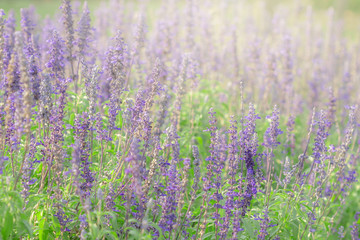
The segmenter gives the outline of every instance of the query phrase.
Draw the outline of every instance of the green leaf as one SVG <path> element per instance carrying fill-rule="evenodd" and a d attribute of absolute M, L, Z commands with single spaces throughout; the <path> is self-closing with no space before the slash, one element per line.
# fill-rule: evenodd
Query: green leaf
<path fill-rule="evenodd" d="M 46 218 L 42 218 L 39 224 L 39 240 L 46 240 L 48 235 L 48 226 L 44 224 L 48 223 L 46 222 Z"/>
<path fill-rule="evenodd" d="M 214 234 L 216 233 L 212 231 L 203 235 L 203 239 L 207 239 L 208 237 L 216 235 Z M 210 237 L 210 239 L 211 239 L 211 238 Z"/>
<path fill-rule="evenodd" d="M 27 220 L 23 219 L 22 219 L 19 224 L 19 232 L 21 231 L 25 233 L 26 233 L 31 236 L 32 234 L 32 229 L 30 225 Z"/>
<path fill-rule="evenodd" d="M 252 238 L 255 238 L 254 229 L 254 220 L 247 219 L 243 219 L 244 228 L 246 233 Z"/>
<path fill-rule="evenodd" d="M 7 210 L 5 214 L 4 221 L 4 226 L 1 231 L 2 233 L 3 239 L 8 239 L 13 229 L 13 217 L 9 210 Z"/>
<path fill-rule="evenodd" d="M 70 116 L 69 120 L 69 124 L 73 126 L 74 126 L 75 114 L 76 113 L 72 113 Z"/>
<path fill-rule="evenodd" d="M 203 146 L 203 138 L 202 137 L 198 137 L 196 138 L 197 142 L 198 147 L 199 146 Z"/>
<path fill-rule="evenodd" d="M 54 230 L 58 233 L 62 232 L 61 231 L 61 228 L 60 223 L 57 217 L 53 216 L 52 217 L 52 221 L 54 224 L 53 223 Z"/>

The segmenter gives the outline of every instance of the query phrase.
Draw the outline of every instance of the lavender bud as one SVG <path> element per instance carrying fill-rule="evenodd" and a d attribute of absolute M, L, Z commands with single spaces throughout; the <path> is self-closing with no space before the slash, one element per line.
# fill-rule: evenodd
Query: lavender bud
<path fill-rule="evenodd" d="M 277 106 L 275 106 L 271 116 L 267 116 L 267 120 L 268 118 L 270 121 L 270 125 L 268 129 L 266 130 L 264 138 L 264 146 L 268 147 L 269 148 L 276 148 L 280 143 L 277 139 L 278 135 L 282 134 L 283 133 L 279 127 L 279 112 L 277 108 Z"/>
<path fill-rule="evenodd" d="M 0 69 L 1 79 L 2 79 L 3 71 L 5 66 L 4 65 L 5 53 L 6 55 L 5 48 L 5 40 L 4 36 L 5 24 L 6 20 L 4 18 L 5 14 L 3 9 L 0 9 Z M 2 81 L 0 82 L 0 86 L 2 86 Z"/>
<path fill-rule="evenodd" d="M 91 31 L 92 31 L 91 27 L 91 23 L 90 12 L 87 5 L 87 2 L 85 2 L 83 8 L 82 14 L 78 24 L 78 27 L 76 31 L 77 33 L 77 41 L 78 51 L 80 56 L 83 57 L 87 54 L 87 51 L 89 47 L 89 42 L 91 42 Z"/>
<path fill-rule="evenodd" d="M 20 10 L 21 16 L 21 23 L 22 31 L 23 31 L 26 42 L 27 42 L 31 41 L 31 37 L 32 33 L 33 32 L 36 25 L 34 24 L 33 15 L 34 14 L 33 9 L 22 9 Z"/>
<path fill-rule="evenodd" d="M 47 60 L 46 67 L 47 67 L 51 77 L 56 79 L 57 87 L 58 89 L 59 87 L 60 82 L 66 81 L 65 80 L 65 68 L 64 47 L 64 42 L 61 38 L 57 31 L 53 30 L 50 38 L 47 42 L 49 45 L 49 49 L 47 53 L 48 57 L 48 62 Z"/>
<path fill-rule="evenodd" d="M 90 117 L 93 118 L 95 114 L 96 110 L 96 106 L 98 94 L 98 88 L 99 90 L 98 84 L 98 80 L 101 73 L 101 72 L 96 65 L 91 67 L 91 69 L 89 69 L 87 65 L 83 64 L 83 73 L 85 80 L 85 90 L 87 97 L 89 101 L 89 109 Z"/>
<path fill-rule="evenodd" d="M 68 57 L 67 57 L 70 62 L 72 62 L 74 56 L 73 56 L 74 36 L 73 19 L 72 14 L 73 14 L 71 6 L 71 1 L 69 0 L 63 0 L 62 3 L 62 7 L 61 5 L 63 16 L 63 23 L 65 31 L 65 44 L 68 50 Z"/>

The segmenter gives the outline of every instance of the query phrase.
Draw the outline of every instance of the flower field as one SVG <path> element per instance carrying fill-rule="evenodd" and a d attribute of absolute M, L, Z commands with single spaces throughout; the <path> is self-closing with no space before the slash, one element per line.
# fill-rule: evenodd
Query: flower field
<path fill-rule="evenodd" d="M 90 7 L 84 2 L 61 0 L 55 14 L 46 17 L 35 8 L 25 6 L 18 12 L 0 9 L 0 239 L 122 239 L 126 240 L 169 239 L 233 240 L 238 239 L 360 239 L 360 185 L 358 178 L 360 167 L 360 32 L 340 15 L 336 7 L 322 12 L 298 0 L 270 7 L 265 1 L 227 0 L 155 0 L 106 0 Z"/>

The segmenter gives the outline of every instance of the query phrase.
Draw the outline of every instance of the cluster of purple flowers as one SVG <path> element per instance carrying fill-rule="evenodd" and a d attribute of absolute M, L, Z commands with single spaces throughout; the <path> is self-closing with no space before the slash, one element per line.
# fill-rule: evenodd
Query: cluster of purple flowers
<path fill-rule="evenodd" d="M 4 184 L 3 177 L 14 192 L 19 192 L 24 200 L 23 210 L 31 213 L 30 221 L 36 238 L 46 230 L 55 238 L 138 239 L 204 239 L 211 236 L 216 239 L 245 239 L 326 238 L 329 226 L 338 232 L 339 238 L 358 238 L 358 213 L 355 214 L 355 222 L 340 226 L 341 217 L 358 177 L 359 158 L 357 114 L 355 92 L 360 89 L 353 81 L 359 73 L 360 60 L 344 39 L 333 34 L 339 30 L 337 25 L 329 24 L 328 35 L 330 42 L 324 43 L 322 36 L 307 19 L 300 27 L 285 24 L 287 16 L 281 11 L 274 15 L 270 25 L 267 17 L 262 19 L 264 24 L 255 23 L 245 9 L 241 12 L 248 17 L 244 22 L 224 17 L 235 9 L 234 1 L 225 1 L 219 7 L 208 0 L 187 1 L 183 9 L 176 1 L 163 1 L 158 18 L 150 22 L 146 12 L 148 1 L 141 1 L 139 19 L 130 14 L 137 11 L 132 4 L 110 0 L 96 11 L 94 21 L 87 5 L 63 0 L 59 18 L 41 20 L 33 7 L 20 10 L 21 21 L 17 28 L 14 12 L 0 12 L 0 182 Z M 309 122 L 305 120 L 308 110 L 317 105 Z M 42 195 L 43 210 L 33 201 Z M 46 228 L 41 220 L 45 213 L 49 223 Z M 217 20 L 226 22 L 217 29 Z M 204 9 L 214 7 L 214 14 Z M 320 89 L 330 89 L 324 96 Z M 304 28 L 306 35 L 297 36 Z M 343 206 L 334 210 L 335 203 Z M 322 221 L 327 221 L 326 228 L 322 227 Z"/>

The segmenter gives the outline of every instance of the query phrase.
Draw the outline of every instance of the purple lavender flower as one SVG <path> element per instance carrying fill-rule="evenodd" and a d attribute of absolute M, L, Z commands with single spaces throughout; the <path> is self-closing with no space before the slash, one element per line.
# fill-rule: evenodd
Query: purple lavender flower
<path fill-rule="evenodd" d="M 103 126 L 103 121 L 102 116 L 100 112 L 97 112 L 95 117 L 96 125 L 95 123 L 96 135 L 96 139 L 99 141 L 108 141 L 112 140 L 107 136 L 107 131 Z"/>
<path fill-rule="evenodd" d="M 274 105 L 274 109 L 271 116 L 266 116 L 268 117 L 266 118 L 270 120 L 270 125 L 267 129 L 264 135 L 264 141 L 263 145 L 267 148 L 265 154 L 267 158 L 266 169 L 266 174 L 268 183 L 272 181 L 270 179 L 272 170 L 271 163 L 274 155 L 273 151 L 280 143 L 277 139 L 279 135 L 283 133 L 279 127 L 279 112 L 276 105 L 275 107 Z M 267 190 L 268 192 L 269 185 L 270 184 L 268 184 Z"/>
<path fill-rule="evenodd" d="M 277 147 L 280 143 L 277 139 L 278 135 L 282 134 L 283 133 L 281 129 L 279 127 L 279 111 L 277 107 L 278 106 L 274 106 L 274 111 L 273 109 L 272 115 L 265 117 L 270 121 L 270 125 L 269 127 L 266 131 L 264 137 L 264 146 L 269 148 L 272 149 Z"/>
<path fill-rule="evenodd" d="M 286 129 L 286 142 L 285 147 L 289 149 L 290 153 L 294 154 L 293 153 L 295 146 L 295 136 L 293 132 L 294 131 L 295 121 L 295 117 L 292 115 L 291 115 L 288 120 L 286 124 L 287 128 Z"/>
<path fill-rule="evenodd" d="M 59 203 L 54 206 L 58 209 L 57 211 L 54 215 L 58 220 L 60 224 L 61 228 L 61 231 L 65 231 L 69 232 L 70 230 L 67 226 L 68 223 L 72 221 L 71 220 L 69 217 L 68 218 L 62 208 L 63 207 L 62 204 Z"/>
<path fill-rule="evenodd" d="M 25 206 L 28 202 L 28 198 L 30 194 L 29 189 L 30 191 L 30 186 L 34 184 L 37 180 L 35 178 L 31 178 L 32 176 L 33 165 L 36 161 L 35 156 L 37 143 L 36 143 L 35 139 L 32 139 L 29 152 L 27 154 L 25 161 L 24 168 L 23 166 L 22 184 L 23 186 L 22 195 L 25 201 Z"/>
<path fill-rule="evenodd" d="M 244 123 L 244 127 L 245 127 L 240 133 L 240 139 L 239 143 L 242 149 L 242 152 L 246 154 L 242 157 L 243 161 L 246 159 L 248 167 L 253 168 L 254 164 L 250 162 L 255 160 L 255 156 L 257 153 L 257 147 L 258 147 L 256 135 L 256 120 L 260 119 L 260 118 L 257 113 L 256 115 L 255 109 L 253 104 L 249 104 L 249 110 L 248 115 L 244 117 L 245 122 Z M 253 141 L 256 140 L 255 142 Z"/>
<path fill-rule="evenodd" d="M 10 61 L 14 46 L 15 46 L 15 35 L 14 35 L 16 28 L 16 21 L 14 11 L 10 10 L 12 11 L 9 11 L 8 18 L 6 19 L 4 33 L 3 31 L 4 43 L 4 47 L 0 51 L 4 50 L 3 56 L 3 60 L 4 60 L 2 68 L 6 69 L 7 68 Z"/>
<path fill-rule="evenodd" d="M 85 91 L 89 101 L 89 109 L 90 117 L 93 118 L 95 114 L 98 95 L 99 86 L 98 85 L 98 80 L 101 73 L 101 72 L 96 65 L 94 66 L 88 67 L 85 63 L 83 66 L 83 72 L 82 70 L 85 80 Z"/>
<path fill-rule="evenodd" d="M 158 116 L 154 129 L 154 133 L 156 136 L 160 136 L 162 132 L 162 128 L 165 122 L 166 118 L 168 114 L 168 110 L 171 96 L 170 96 L 167 88 L 165 87 L 164 87 L 159 101 L 157 105 L 161 106 L 160 107 L 160 108 L 157 115 Z"/>
<path fill-rule="evenodd" d="M 337 100 L 334 94 L 334 90 L 331 88 L 329 88 L 329 101 L 327 105 L 328 105 L 327 110 L 327 117 L 329 124 L 328 128 L 331 128 L 331 125 L 334 124 L 336 115 L 336 104 Z"/>
<path fill-rule="evenodd" d="M 161 218 L 159 221 L 159 225 L 162 229 L 165 235 L 167 232 L 170 236 L 176 222 L 176 215 L 177 201 L 176 197 L 177 193 L 179 190 L 179 183 L 178 172 L 175 164 L 173 163 L 165 174 L 168 178 L 168 181 L 167 186 L 164 190 L 166 194 L 166 196 L 162 197 L 161 203 L 162 207 L 162 213 Z"/>
<path fill-rule="evenodd" d="M 72 167 L 73 185 L 75 186 L 76 190 L 75 189 L 76 195 L 77 193 L 79 197 L 82 198 L 84 195 L 80 187 L 80 180 L 81 168 L 80 170 L 81 162 L 81 154 L 82 156 L 81 148 L 81 144 L 79 140 L 76 140 L 74 144 L 73 145 L 72 159 L 71 160 Z"/>
<path fill-rule="evenodd" d="M 88 138 L 90 127 L 90 121 L 89 117 L 87 113 L 83 113 L 83 116 L 77 116 L 75 120 L 74 132 L 75 136 L 75 140 L 79 141 L 80 145 L 80 150 L 81 156 L 80 154 L 81 164 L 81 172 L 82 182 L 80 188 L 84 196 L 89 196 L 93 185 L 94 179 L 93 173 L 91 171 L 90 167 L 92 163 L 89 160 L 89 150 L 90 146 Z"/>
<path fill-rule="evenodd" d="M 127 172 L 131 173 L 132 177 L 132 189 L 136 196 L 140 199 L 144 196 L 141 195 L 143 194 L 142 187 L 142 183 L 144 179 L 145 170 L 144 167 L 144 163 L 145 159 L 141 156 L 139 151 L 140 140 L 135 138 L 132 142 L 131 145 L 130 153 L 129 154 L 125 160 L 130 163 L 129 164 L 129 169 L 128 167 Z"/>
<path fill-rule="evenodd" d="M 105 72 L 107 77 L 107 81 L 109 82 L 111 90 L 111 94 L 115 95 L 119 95 L 125 85 L 125 80 L 128 62 L 128 47 L 124 40 L 120 31 L 118 31 L 113 39 L 112 38 L 113 44 L 109 48 L 106 53 L 105 66 Z"/>
<path fill-rule="evenodd" d="M 315 224 L 315 222 L 317 219 L 315 215 L 312 211 L 310 211 L 307 213 L 308 219 L 309 232 L 310 231 L 312 233 L 316 232 L 316 226 L 314 226 Z"/>
<path fill-rule="evenodd" d="M 221 174 L 224 166 L 223 165 L 220 158 L 220 154 L 221 144 L 219 138 L 219 134 L 217 130 L 217 120 L 215 116 L 216 112 L 211 108 L 208 113 L 209 113 L 209 120 L 210 128 L 205 131 L 210 131 L 211 141 L 209 148 L 210 155 L 205 159 L 209 162 L 207 166 L 207 176 L 204 183 L 204 190 L 209 191 L 212 187 L 215 191 L 211 197 L 217 202 L 213 205 L 216 210 L 213 217 L 215 221 L 216 228 L 218 228 L 220 219 L 219 211 L 222 207 L 220 201 L 224 198 L 221 192 L 222 182 L 222 178 Z"/>
<path fill-rule="evenodd" d="M 340 226 L 337 233 L 338 233 L 339 239 L 343 239 L 345 237 L 344 234 L 345 234 L 344 231 L 344 227 L 342 226 Z"/>
<path fill-rule="evenodd" d="M 239 194 L 239 198 L 241 202 L 240 204 L 241 210 L 241 215 L 244 216 L 247 212 L 252 200 L 255 196 L 257 193 L 257 186 L 256 181 L 254 175 L 254 173 L 251 168 L 247 170 L 246 181 L 246 188 L 243 194 L 240 191 Z"/>
<path fill-rule="evenodd" d="M 47 123 L 50 117 L 52 102 L 52 97 L 51 95 L 53 91 L 52 89 L 51 78 L 49 74 L 44 74 L 46 75 L 43 75 L 40 83 L 39 92 L 40 96 L 38 106 L 39 104 L 39 110 L 38 115 L 43 124 Z"/>
<path fill-rule="evenodd" d="M 357 212 L 354 217 L 354 221 L 355 220 L 351 226 L 350 225 L 351 230 L 351 234 L 352 240 L 358 240 L 360 239 L 359 236 L 359 226 L 358 222 L 359 220 L 360 212 Z"/>
<path fill-rule="evenodd" d="M 325 142 L 327 138 L 328 135 L 327 128 L 328 125 L 325 113 L 326 112 L 322 111 L 321 110 L 319 120 L 316 122 L 314 123 L 318 125 L 318 128 L 316 136 L 314 142 L 313 155 L 314 159 L 314 163 L 319 164 L 322 156 L 324 154 L 327 152 L 327 148 Z"/>
<path fill-rule="evenodd" d="M 229 182 L 231 185 L 235 184 L 234 179 L 234 177 L 237 171 L 238 166 L 237 161 L 238 145 L 237 147 L 238 141 L 238 137 L 237 126 L 237 122 L 234 118 L 234 116 L 232 116 L 230 122 L 231 125 L 230 128 L 228 132 L 230 136 L 230 143 L 228 147 L 229 151 L 229 176 L 231 177 L 231 181 Z"/>
<path fill-rule="evenodd" d="M 115 198 L 114 200 L 115 195 L 116 195 L 112 184 L 110 182 L 109 187 L 109 189 L 106 197 L 105 198 L 105 205 L 107 210 L 110 211 L 116 211 L 114 212 L 118 211 L 115 206 L 116 205 L 115 202 Z"/>
<path fill-rule="evenodd" d="M 4 65 L 4 61 L 6 53 L 5 48 L 5 35 L 4 37 L 5 24 L 6 20 L 4 18 L 5 14 L 3 10 L 4 9 L 0 9 L 0 72 L 1 76 L 3 75 Z M 1 86 L 3 86 L 4 83 L 1 80 L 0 85 Z"/>
<path fill-rule="evenodd" d="M 6 94 L 9 95 L 16 92 L 20 89 L 20 78 L 19 61 L 18 56 L 16 52 L 15 52 L 11 54 L 11 58 L 9 64 L 8 63 L 7 73 L 5 77 L 7 85 L 8 86 Z"/>
<path fill-rule="evenodd" d="M 28 9 L 22 9 L 20 10 L 21 16 L 21 24 L 22 30 L 24 33 L 24 35 L 26 42 L 30 42 L 31 40 L 31 36 L 33 32 L 36 25 L 35 26 L 34 19 L 34 11 L 32 10 L 35 10 L 30 8 Z"/>
<path fill-rule="evenodd" d="M 65 44 L 67 48 L 68 52 L 68 56 L 67 59 L 72 63 L 74 56 L 73 57 L 74 51 L 73 53 L 74 39 L 74 32 L 73 13 L 70 0 L 62 0 L 62 5 L 61 7 L 63 15 L 63 22 L 65 33 Z M 72 70 L 73 71 L 74 71 L 73 66 L 71 66 Z"/>
<path fill-rule="evenodd" d="M 176 232 L 179 227 L 183 227 L 182 223 L 181 225 L 182 213 L 182 209 L 185 203 L 185 194 L 187 191 L 187 186 L 189 179 L 188 175 L 189 173 L 190 165 L 191 163 L 189 158 L 187 158 L 183 160 L 184 167 L 183 168 L 181 181 L 179 185 L 179 190 L 176 197 L 177 197 L 177 204 L 178 202 L 177 211 L 177 217 L 175 231 Z M 183 234 L 185 230 L 185 234 L 186 236 L 187 232 L 185 229 L 183 232 Z"/>
<path fill-rule="evenodd" d="M 39 100 L 40 96 L 40 80 L 39 73 L 41 70 L 38 66 L 36 59 L 39 57 L 39 53 L 34 49 L 33 43 L 32 41 L 28 43 L 27 44 L 25 48 L 25 53 L 27 58 L 28 66 L 28 74 L 30 78 L 30 82 L 32 86 L 32 94 L 34 98 L 35 101 Z"/>
<path fill-rule="evenodd" d="M 171 119 L 172 124 L 178 128 L 178 126 L 180 119 L 180 115 L 182 103 L 182 96 L 184 95 L 185 91 L 187 76 L 188 69 L 190 57 L 189 55 L 184 55 L 182 61 L 181 65 L 181 69 L 178 78 L 180 78 L 176 82 L 175 91 L 176 95 L 174 105 L 174 110 Z"/>
<path fill-rule="evenodd" d="M 20 80 L 19 71 L 19 65 L 17 57 L 15 53 L 13 53 L 9 64 L 7 70 L 6 79 L 5 104 L 4 108 L 5 116 L 4 122 L 5 132 L 5 137 L 4 135 L 6 145 L 11 153 L 15 150 L 18 143 L 18 137 L 15 131 L 21 131 L 22 128 L 15 128 L 18 127 L 14 124 L 17 122 L 15 117 L 16 109 L 20 111 L 19 107 L 16 107 L 16 100 L 20 100 L 22 98 L 15 98 L 20 94 L 17 92 L 19 89 Z"/>
<path fill-rule="evenodd" d="M 86 214 L 81 215 L 79 217 L 80 225 L 81 233 L 80 238 L 82 239 L 86 239 L 86 233 L 85 229 L 89 226 L 88 225 Z"/>
<path fill-rule="evenodd" d="M 9 158 L 6 156 L 0 156 L 0 174 L 1 176 L 4 172 L 4 164 L 6 160 L 7 162 Z"/>
<path fill-rule="evenodd" d="M 121 95 L 125 86 L 125 80 L 127 68 L 127 46 L 124 41 L 121 35 L 121 32 L 118 32 L 114 39 L 114 46 L 110 47 L 106 54 L 106 58 L 105 73 L 107 77 L 107 81 L 110 88 L 109 112 L 109 134 L 111 134 L 111 131 L 119 129 L 115 124 L 116 118 L 118 113 L 121 109 L 120 107 L 122 102 Z"/>
<path fill-rule="evenodd" d="M 257 237 L 258 240 L 265 240 L 266 238 L 269 234 L 267 231 L 270 225 L 270 220 L 268 214 L 268 209 L 266 208 L 263 213 L 263 218 L 260 218 L 261 222 L 260 223 L 260 228 L 261 226 L 259 233 Z"/>
<path fill-rule="evenodd" d="M 8 96 L 6 101 L 6 105 L 4 109 L 5 113 L 5 119 L 4 123 L 5 129 L 5 137 L 4 135 L 6 145 L 10 151 L 11 153 L 15 150 L 18 143 L 18 139 L 17 139 L 15 131 L 16 131 L 15 122 L 15 111 L 16 109 L 15 104 L 16 94 L 12 94 Z"/>
<path fill-rule="evenodd" d="M 131 54 L 134 56 L 138 56 L 142 47 L 144 47 L 145 41 L 145 35 L 146 31 L 145 18 L 144 14 L 141 14 L 139 23 L 137 24 L 135 33 L 135 37 L 134 46 Z"/>
<path fill-rule="evenodd" d="M 230 228 L 231 219 L 233 215 L 232 212 L 235 206 L 235 199 L 236 195 L 235 188 L 235 184 L 237 183 L 236 176 L 238 168 L 237 156 L 238 152 L 238 146 L 237 125 L 236 127 L 237 122 L 232 115 L 230 122 L 231 125 L 229 130 L 230 138 L 230 143 L 228 147 L 229 149 L 229 159 L 228 157 L 229 165 L 229 173 L 228 173 L 230 177 L 229 182 L 230 186 L 226 195 L 226 200 L 224 208 L 225 210 L 225 216 L 222 223 L 221 230 L 219 235 L 221 239 L 225 239 L 228 233 L 228 229 Z"/>
<path fill-rule="evenodd" d="M 209 147 L 209 151 L 210 155 L 204 160 L 208 161 L 207 168 L 208 172 L 204 178 L 203 177 L 204 185 L 203 190 L 207 192 L 208 191 L 213 187 L 212 185 L 212 181 L 214 174 L 213 170 L 214 170 L 216 166 L 215 163 L 218 159 L 218 153 L 216 150 L 217 145 L 216 130 L 217 130 L 216 123 L 215 113 L 212 108 L 211 108 L 209 112 L 209 120 L 210 128 L 204 131 L 210 131 L 211 139 L 211 143 Z"/>
<path fill-rule="evenodd" d="M 146 102 L 144 98 L 147 94 L 146 90 L 140 89 L 137 93 L 136 95 L 135 102 L 134 106 L 131 109 L 132 115 L 131 113 L 132 117 L 131 123 L 132 122 L 131 126 L 129 129 L 129 134 L 137 134 L 137 137 L 141 137 L 143 133 L 141 128 L 140 128 L 142 121 L 142 116 L 145 106 Z"/>
<path fill-rule="evenodd" d="M 78 27 L 76 31 L 77 35 L 77 43 L 79 56 L 83 57 L 87 55 L 89 55 L 89 44 L 91 41 L 91 36 L 92 32 L 91 23 L 90 12 L 87 5 L 87 2 L 85 2 L 83 8 L 82 14 L 78 24 Z"/>
<path fill-rule="evenodd" d="M 21 90 L 23 91 L 20 91 L 22 99 L 22 106 L 17 109 L 21 110 L 22 128 L 24 129 L 24 133 L 30 136 L 31 130 L 31 120 L 32 114 L 31 110 L 32 106 L 32 101 L 33 99 L 31 95 L 32 92 L 31 81 L 29 74 L 28 66 L 28 62 L 26 57 L 24 54 L 24 40 L 21 33 L 17 31 L 15 38 L 16 44 L 16 48 L 19 61 L 20 78 Z"/>
<path fill-rule="evenodd" d="M 65 79 L 65 68 L 64 47 L 64 42 L 61 38 L 59 34 L 54 30 L 50 39 L 49 38 L 47 42 L 49 45 L 49 52 L 48 50 L 47 54 L 49 57 L 48 62 L 47 60 L 46 66 L 49 70 L 50 76 L 56 79 L 57 83 L 57 87 L 59 87 L 59 82 L 63 82 Z"/>
<path fill-rule="evenodd" d="M 256 114 L 254 105 L 250 103 L 249 106 L 249 110 L 248 115 L 244 117 L 246 121 L 244 124 L 245 129 L 244 130 L 242 134 L 244 136 L 243 139 L 249 142 L 250 141 L 251 141 L 253 135 L 255 134 L 256 130 L 256 120 L 261 119 L 258 114 Z"/>

